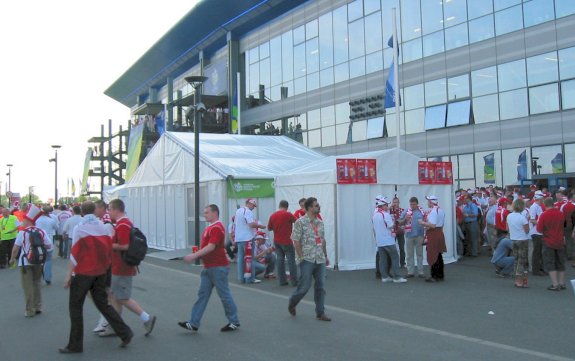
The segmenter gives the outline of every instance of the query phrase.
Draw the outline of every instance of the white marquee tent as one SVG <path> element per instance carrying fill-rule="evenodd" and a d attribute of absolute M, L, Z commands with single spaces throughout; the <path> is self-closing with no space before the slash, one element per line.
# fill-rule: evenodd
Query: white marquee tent
<path fill-rule="evenodd" d="M 167 250 L 183 249 L 194 243 L 194 133 L 165 132 L 161 137 L 127 183 L 108 192 L 106 199 L 118 197 L 124 200 L 128 214 L 134 222 L 147 236 L 150 247 Z M 245 135 L 215 134 L 201 133 L 200 138 L 200 205 L 217 204 L 220 208 L 220 217 L 224 224 L 228 224 L 238 205 L 243 205 L 245 198 L 235 199 L 233 194 L 228 194 L 228 182 L 234 191 L 241 186 L 241 180 L 269 180 L 270 188 L 276 176 L 318 159 L 324 156 L 286 137 Z M 274 197 L 269 198 L 258 198 L 258 206 L 255 210 L 256 217 L 260 217 L 265 225 L 269 216 L 276 208 Z M 201 230 L 204 226 L 203 214 L 200 214 Z"/>
<path fill-rule="evenodd" d="M 453 185 L 420 185 L 418 178 L 418 157 L 399 148 L 378 151 L 325 157 L 305 165 L 288 173 L 286 172 L 276 177 L 276 201 L 286 199 L 291 204 L 296 204 L 299 198 L 313 196 L 318 198 L 325 226 L 329 257 L 333 266 L 341 270 L 369 269 L 375 267 L 375 241 L 373 236 L 371 219 L 374 209 L 374 198 L 380 193 L 391 199 L 397 194 L 403 208 L 408 206 L 410 197 L 416 196 L 422 208 L 427 209 L 426 195 L 436 195 L 440 200 L 440 205 L 446 212 L 446 223 L 444 229 L 448 252 L 443 256 L 446 263 L 453 262 L 457 260 L 456 251 Z M 337 184 L 336 158 L 369 159 L 377 159 L 377 184 Z"/>

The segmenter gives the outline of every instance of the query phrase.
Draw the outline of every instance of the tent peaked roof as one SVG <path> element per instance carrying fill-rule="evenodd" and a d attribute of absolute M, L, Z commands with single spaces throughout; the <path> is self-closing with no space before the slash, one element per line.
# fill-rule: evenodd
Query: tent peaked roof
<path fill-rule="evenodd" d="M 224 179 L 228 177 L 253 179 L 260 178 L 273 178 L 278 175 L 307 163 L 326 157 L 289 138 L 282 136 L 239 135 L 201 133 L 200 138 L 200 181 L 206 181 L 220 179 Z M 185 184 L 194 182 L 194 133 L 165 132 L 140 165 L 128 183 L 129 187 L 158 185 L 159 184 Z"/>
<path fill-rule="evenodd" d="M 289 185 L 300 184 L 304 182 L 312 184 L 331 183 L 337 183 L 336 168 L 336 159 L 377 159 L 377 184 L 419 184 L 417 171 L 418 167 L 418 163 L 421 159 L 417 156 L 404 150 L 397 148 L 391 148 L 391 149 L 331 156 L 327 156 L 293 170 L 289 174 L 285 173 L 277 178 L 277 185 Z"/>

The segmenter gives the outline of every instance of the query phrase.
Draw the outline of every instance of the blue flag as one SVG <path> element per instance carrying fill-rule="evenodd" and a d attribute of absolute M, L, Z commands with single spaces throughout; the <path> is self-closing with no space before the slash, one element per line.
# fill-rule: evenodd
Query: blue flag
<path fill-rule="evenodd" d="M 519 155 L 517 163 L 517 180 L 519 181 L 527 179 L 527 159 L 526 150 L 525 150 Z"/>
<path fill-rule="evenodd" d="M 164 115 L 164 111 L 162 109 L 155 117 L 155 129 L 158 134 L 161 135 L 164 133 L 165 129 Z"/>
<path fill-rule="evenodd" d="M 385 98 L 384 107 L 385 109 L 395 107 L 395 78 L 394 63 L 393 60 L 389 69 L 388 77 L 386 81 L 385 92 Z M 388 46 L 393 48 L 393 36 L 388 39 Z M 401 99 L 400 102 L 401 105 Z"/>
<path fill-rule="evenodd" d="M 495 174 L 495 162 L 494 153 L 491 153 L 483 157 L 484 159 L 484 183 L 489 184 L 494 184 L 496 175 Z"/>

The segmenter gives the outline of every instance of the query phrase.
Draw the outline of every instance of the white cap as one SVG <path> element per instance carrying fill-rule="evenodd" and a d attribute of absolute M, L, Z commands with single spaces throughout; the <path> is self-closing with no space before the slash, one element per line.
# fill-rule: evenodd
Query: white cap
<path fill-rule="evenodd" d="M 438 198 L 437 197 L 433 195 L 428 195 L 430 196 L 426 196 L 425 198 L 435 204 L 439 203 L 438 202 Z"/>
<path fill-rule="evenodd" d="M 390 201 L 384 196 L 381 195 L 376 197 L 376 206 L 378 206 L 389 205 Z"/>
<path fill-rule="evenodd" d="M 536 191 L 534 195 L 533 199 L 538 200 L 536 199 L 541 199 L 545 198 L 545 194 L 541 191 Z"/>

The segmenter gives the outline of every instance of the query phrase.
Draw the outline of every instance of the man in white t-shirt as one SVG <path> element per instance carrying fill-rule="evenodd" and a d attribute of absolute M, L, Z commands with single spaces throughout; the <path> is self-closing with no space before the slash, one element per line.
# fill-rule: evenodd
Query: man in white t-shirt
<path fill-rule="evenodd" d="M 253 213 L 253 209 L 257 207 L 257 201 L 253 198 L 248 198 L 245 203 L 244 207 L 239 208 L 236 212 L 234 224 L 235 226 L 235 243 L 237 247 L 237 278 L 240 283 L 259 283 L 260 281 L 255 279 L 255 272 L 251 272 L 251 277 L 248 279 L 244 279 L 244 262 L 245 250 L 247 242 L 251 242 L 254 238 L 258 229 L 261 228 L 265 228 L 265 226 L 258 223 Z"/>
<path fill-rule="evenodd" d="M 376 197 L 376 206 L 377 208 L 372 217 L 372 221 L 375 239 L 378 247 L 380 265 L 379 269 L 382 275 L 382 283 L 390 282 L 399 283 L 404 283 L 408 281 L 400 275 L 400 271 L 399 256 L 396 245 L 396 240 L 394 232 L 395 223 L 389 211 L 389 207 L 390 201 L 385 197 Z M 393 272 L 393 279 L 389 273 L 389 267 L 388 262 L 391 262 L 391 268 Z"/>
<path fill-rule="evenodd" d="M 542 234 L 538 232 L 536 228 L 538 220 L 544 210 L 543 206 L 543 202 L 545 198 L 545 194 L 540 191 L 536 191 L 533 198 L 533 203 L 529 209 L 530 221 L 530 228 L 529 235 L 531 238 L 529 256 L 529 264 L 533 275 L 537 275 L 541 276 L 545 275 L 543 268 L 542 252 L 543 246 Z"/>

